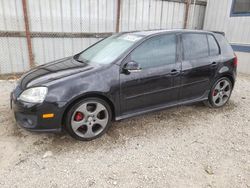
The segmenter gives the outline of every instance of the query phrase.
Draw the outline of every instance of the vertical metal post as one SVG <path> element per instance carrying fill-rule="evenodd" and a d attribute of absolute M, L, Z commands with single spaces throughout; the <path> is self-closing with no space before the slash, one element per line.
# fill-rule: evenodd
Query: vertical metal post
<path fill-rule="evenodd" d="M 188 18 L 189 12 L 190 2 L 191 4 L 190 0 L 186 0 L 185 2 L 186 4 L 185 11 L 184 24 L 184 29 L 187 29 Z"/>
<path fill-rule="evenodd" d="M 120 14 L 121 4 L 121 0 L 117 0 L 117 10 L 116 14 L 117 12 L 116 17 L 116 32 L 119 32 L 120 20 Z"/>
<path fill-rule="evenodd" d="M 26 0 L 22 0 L 23 11 L 25 26 L 25 31 L 27 43 L 28 48 L 29 60 L 30 66 L 31 68 L 35 66 L 34 61 L 32 49 L 31 40 L 30 32 L 29 27 L 29 22 L 27 10 L 27 4 Z"/>
<path fill-rule="evenodd" d="M 191 23 L 191 27 L 192 29 L 196 29 L 194 28 L 192 28 L 193 27 L 193 23 L 195 15 L 195 12 L 196 0 L 194 0 L 193 8 L 192 12 Z"/>

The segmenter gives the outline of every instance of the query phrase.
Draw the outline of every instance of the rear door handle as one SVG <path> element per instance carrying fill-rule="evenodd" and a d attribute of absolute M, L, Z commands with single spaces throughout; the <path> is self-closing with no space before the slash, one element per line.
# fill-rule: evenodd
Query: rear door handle
<path fill-rule="evenodd" d="M 172 70 L 171 70 L 170 74 L 173 75 L 177 75 L 181 72 L 175 69 L 174 69 Z"/>

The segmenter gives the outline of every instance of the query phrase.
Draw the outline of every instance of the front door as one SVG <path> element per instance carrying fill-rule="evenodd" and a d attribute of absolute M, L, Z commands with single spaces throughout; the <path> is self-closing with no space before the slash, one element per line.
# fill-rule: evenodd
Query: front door
<path fill-rule="evenodd" d="M 141 67 L 141 71 L 137 72 L 132 72 L 128 74 L 121 72 L 120 77 L 120 87 L 121 111 L 124 116 L 127 113 L 131 113 L 135 112 L 139 110 L 145 110 L 149 109 L 153 107 L 158 107 L 169 104 L 178 102 L 178 97 L 180 81 L 180 76 L 181 63 L 177 63 L 177 38 L 175 34 L 164 34 L 166 35 L 155 36 L 145 41 L 133 50 L 121 66 L 131 61 L 139 63 Z"/>

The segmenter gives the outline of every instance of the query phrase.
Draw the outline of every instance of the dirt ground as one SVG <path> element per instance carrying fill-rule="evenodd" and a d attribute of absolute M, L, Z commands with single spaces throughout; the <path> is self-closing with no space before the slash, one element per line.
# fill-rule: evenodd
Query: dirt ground
<path fill-rule="evenodd" d="M 28 132 L 16 126 L 9 104 L 9 94 L 14 86 L 14 81 L 0 81 L 0 187 L 220 187 L 250 187 L 250 76 L 240 75 L 230 102 L 222 109 L 211 109 L 199 104 L 177 107 L 158 112 L 145 115 L 119 122 L 115 122 L 107 134 L 96 140 L 89 142 L 79 142 L 64 134 L 42 134 Z"/>

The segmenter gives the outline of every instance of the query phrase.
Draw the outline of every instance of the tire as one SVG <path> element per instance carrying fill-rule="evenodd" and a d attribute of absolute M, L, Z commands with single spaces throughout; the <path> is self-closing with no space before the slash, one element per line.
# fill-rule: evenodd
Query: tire
<path fill-rule="evenodd" d="M 110 107 L 107 102 L 99 98 L 93 97 L 89 98 L 87 98 L 80 101 L 73 105 L 67 113 L 66 116 L 66 122 L 65 127 L 67 132 L 74 138 L 81 141 L 89 141 L 97 138 L 101 136 L 105 133 L 106 133 L 111 124 L 112 115 Z"/>
<path fill-rule="evenodd" d="M 222 107 L 227 104 L 231 96 L 232 90 L 233 89 L 231 80 L 226 77 L 221 77 L 223 78 L 218 79 L 213 85 L 209 93 L 208 100 L 204 101 L 204 104 L 209 107 L 214 108 L 218 108 Z M 226 85 L 223 85 L 224 84 Z"/>

